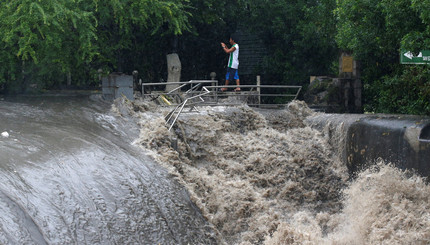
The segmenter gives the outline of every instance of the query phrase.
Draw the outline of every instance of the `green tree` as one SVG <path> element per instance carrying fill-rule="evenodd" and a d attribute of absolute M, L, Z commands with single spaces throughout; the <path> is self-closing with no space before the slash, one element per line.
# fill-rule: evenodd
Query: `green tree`
<path fill-rule="evenodd" d="M 95 37 L 93 32 L 96 22 L 92 17 L 91 13 L 79 10 L 71 1 L 40 1 L 18 0 L 16 1 L 2 1 L 0 4 L 0 30 L 1 40 L 3 48 L 0 56 L 5 67 L 10 68 L 8 71 L 2 70 L 2 75 L 1 82 L 9 81 L 11 85 L 16 85 L 16 87 L 25 86 L 25 78 L 31 75 L 34 77 L 38 75 L 42 76 L 53 71 L 68 71 L 74 63 L 78 63 L 83 60 L 90 60 L 95 54 L 91 44 Z"/>
<path fill-rule="evenodd" d="M 401 70 L 399 74 L 393 74 L 387 75 L 375 82 L 374 86 L 379 92 L 379 96 L 376 105 L 376 111 L 386 113 L 417 114 L 415 115 L 425 114 L 430 115 L 430 68 L 426 66 L 415 66 L 411 65 Z"/>
<path fill-rule="evenodd" d="M 9 89 L 13 87 L 19 91 L 26 87 L 29 80 L 33 83 L 38 80 L 42 86 L 52 86 L 61 82 L 67 75 L 76 77 L 75 84 L 88 83 L 98 68 L 105 67 L 106 71 L 117 70 L 127 62 L 123 57 L 132 50 L 148 48 L 147 37 L 153 35 L 179 34 L 189 29 L 189 16 L 187 0 L 179 1 L 165 1 L 161 0 L 147 1 L 114 0 L 103 2 L 96 0 L 77 0 L 71 1 L 65 0 L 53 1 L 43 0 L 37 1 L 21 0 L 0 2 L 0 29 L 2 48 L 0 52 L 1 63 L 5 65 L 0 68 L 0 83 L 6 84 Z M 146 33 L 143 44 L 136 33 Z"/>
<path fill-rule="evenodd" d="M 412 0 L 411 3 L 410 8 L 415 12 L 415 16 L 418 17 L 422 21 L 416 26 L 411 26 L 408 33 L 402 38 L 402 48 L 417 51 L 425 49 L 430 49 L 430 10 L 429 6 L 430 2 L 429 0 Z M 410 18 L 410 16 L 406 16 L 405 18 Z"/>
<path fill-rule="evenodd" d="M 364 81 L 365 109 L 369 111 L 399 113 L 403 113 L 414 110 L 418 98 L 407 95 L 403 87 L 391 86 L 395 84 L 400 85 L 407 85 L 410 91 L 416 91 L 417 87 L 422 87 L 422 80 L 413 89 L 414 84 L 407 81 L 407 75 L 416 74 L 417 69 L 412 73 L 410 66 L 399 65 L 399 55 L 401 47 L 416 51 L 429 48 L 429 14 L 428 1 L 394 0 L 337 0 L 336 14 L 338 19 L 336 40 L 340 48 L 351 52 L 361 62 L 362 80 Z M 391 106 L 386 107 L 388 101 L 392 100 L 387 98 L 391 93 L 395 99 L 403 101 L 402 106 L 396 107 Z M 404 110 L 408 105 L 407 100 L 412 110 Z M 390 108 L 389 112 L 382 108 Z M 421 73 L 426 71 L 422 68 Z"/>
<path fill-rule="evenodd" d="M 190 15 L 188 11 L 189 7 L 186 0 L 178 1 L 148 1 L 142 0 L 138 1 L 124 0 L 112 0 L 107 2 L 93 1 L 93 4 L 89 6 L 89 9 L 93 9 L 99 23 L 97 27 L 98 44 L 100 47 L 100 56 L 99 60 L 101 64 L 107 64 L 111 70 L 121 71 L 125 71 L 124 64 L 127 64 L 127 57 L 134 56 L 130 53 L 146 49 L 156 49 L 161 46 L 159 42 L 165 35 L 178 35 L 190 29 L 189 19 Z"/>

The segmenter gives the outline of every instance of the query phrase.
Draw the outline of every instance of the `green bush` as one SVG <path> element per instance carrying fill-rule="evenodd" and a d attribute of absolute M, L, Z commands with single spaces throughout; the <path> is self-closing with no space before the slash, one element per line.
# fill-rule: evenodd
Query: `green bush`
<path fill-rule="evenodd" d="M 386 76 L 372 85 L 370 89 L 374 91 L 379 91 L 379 96 L 375 97 L 376 101 L 375 111 L 385 113 L 415 114 L 418 115 L 430 115 L 430 67 L 426 66 L 406 66 L 398 75 L 390 76 Z"/>

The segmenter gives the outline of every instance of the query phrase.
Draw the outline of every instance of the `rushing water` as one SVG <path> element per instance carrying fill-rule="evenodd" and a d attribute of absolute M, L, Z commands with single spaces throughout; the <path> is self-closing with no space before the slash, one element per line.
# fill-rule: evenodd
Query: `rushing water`
<path fill-rule="evenodd" d="M 47 96 L 0 100 L 0 132 L 7 131 L 10 137 L 0 137 L 0 244 L 282 244 L 430 244 L 430 187 L 421 177 L 400 171 L 386 163 L 382 162 L 350 179 L 344 164 L 339 159 L 339 146 L 343 144 L 343 125 L 329 125 L 321 130 L 311 127 L 306 119 L 316 115 L 302 102 L 293 102 L 284 110 L 256 110 L 246 106 L 232 107 L 200 107 L 181 116 L 177 125 L 169 132 L 163 117 L 171 110 L 146 101 L 116 101 L 112 107 L 95 96 Z"/>
<path fill-rule="evenodd" d="M 185 189 L 170 177 L 168 173 L 143 154 L 141 149 L 131 144 L 138 134 L 137 124 L 130 118 L 122 118 L 111 111 L 111 105 L 104 102 L 96 95 L 83 95 L 67 96 L 55 95 L 53 96 L 9 98 L 0 100 L 0 131 L 9 133 L 9 137 L 0 137 L 0 244 L 184 244 L 188 243 L 211 244 L 216 243 L 215 234 L 196 206 L 191 202 Z"/>
<path fill-rule="evenodd" d="M 355 179 L 350 180 L 344 163 L 339 160 L 340 147 L 344 142 L 343 124 L 329 125 L 321 131 L 307 124 L 306 118 L 317 116 L 302 102 L 292 102 L 286 110 L 255 110 L 246 106 L 236 107 L 198 107 L 199 112 L 192 111 L 182 114 L 177 125 L 169 132 L 165 125 L 164 117 L 170 109 L 164 109 L 147 102 L 137 101 L 131 104 L 117 103 L 116 107 L 119 113 L 136 118 L 141 128 L 140 136 L 135 142 L 180 181 L 189 191 L 193 200 L 219 234 L 219 243 L 232 244 L 430 244 L 430 188 L 421 177 L 400 171 L 384 162 L 377 163 L 374 168 L 362 172 Z"/>

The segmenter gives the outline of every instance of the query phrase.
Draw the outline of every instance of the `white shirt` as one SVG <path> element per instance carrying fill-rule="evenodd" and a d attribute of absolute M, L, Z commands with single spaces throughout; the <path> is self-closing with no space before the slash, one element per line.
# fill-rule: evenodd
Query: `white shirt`
<path fill-rule="evenodd" d="M 228 66 L 229 68 L 238 69 L 239 63 L 239 46 L 237 43 L 232 46 L 236 48 L 234 52 L 230 53 L 229 61 L 228 62 Z"/>

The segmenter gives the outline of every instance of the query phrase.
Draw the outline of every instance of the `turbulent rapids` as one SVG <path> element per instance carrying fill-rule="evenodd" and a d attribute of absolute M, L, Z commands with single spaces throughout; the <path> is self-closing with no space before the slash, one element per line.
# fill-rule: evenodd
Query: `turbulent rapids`
<path fill-rule="evenodd" d="M 306 123 L 306 118 L 316 115 L 303 102 L 291 102 L 286 110 L 256 110 L 246 106 L 236 107 L 200 107 L 199 111 L 181 115 L 178 125 L 170 132 L 166 129 L 164 117 L 168 111 L 147 102 L 137 101 L 132 103 L 118 103 L 113 107 L 121 116 L 136 118 L 140 126 L 140 137 L 133 143 L 140 146 L 160 164 L 169 170 L 189 191 L 193 200 L 217 232 L 219 243 L 236 244 L 428 244 L 430 238 L 429 187 L 422 178 L 399 170 L 382 161 L 360 174 L 350 182 L 345 164 L 339 160 L 339 145 L 343 143 L 342 126 L 317 130 Z"/>
<path fill-rule="evenodd" d="M 424 179 L 412 173 L 401 171 L 382 161 L 351 179 L 339 155 L 339 146 L 343 144 L 342 127 L 329 125 L 321 130 L 312 126 L 307 119 L 316 115 L 305 103 L 294 101 L 283 110 L 265 110 L 251 108 L 245 105 L 236 107 L 200 107 L 195 111 L 182 114 L 171 131 L 166 127 L 164 118 L 171 108 L 162 107 L 147 101 L 117 100 L 112 106 L 91 97 L 38 98 L 22 101 L 0 100 L 0 132 L 7 131 L 10 137 L 0 137 L 1 152 L 0 179 L 0 244 L 61 244 L 68 243 L 93 244 L 428 244 L 430 240 L 430 187 Z"/>

